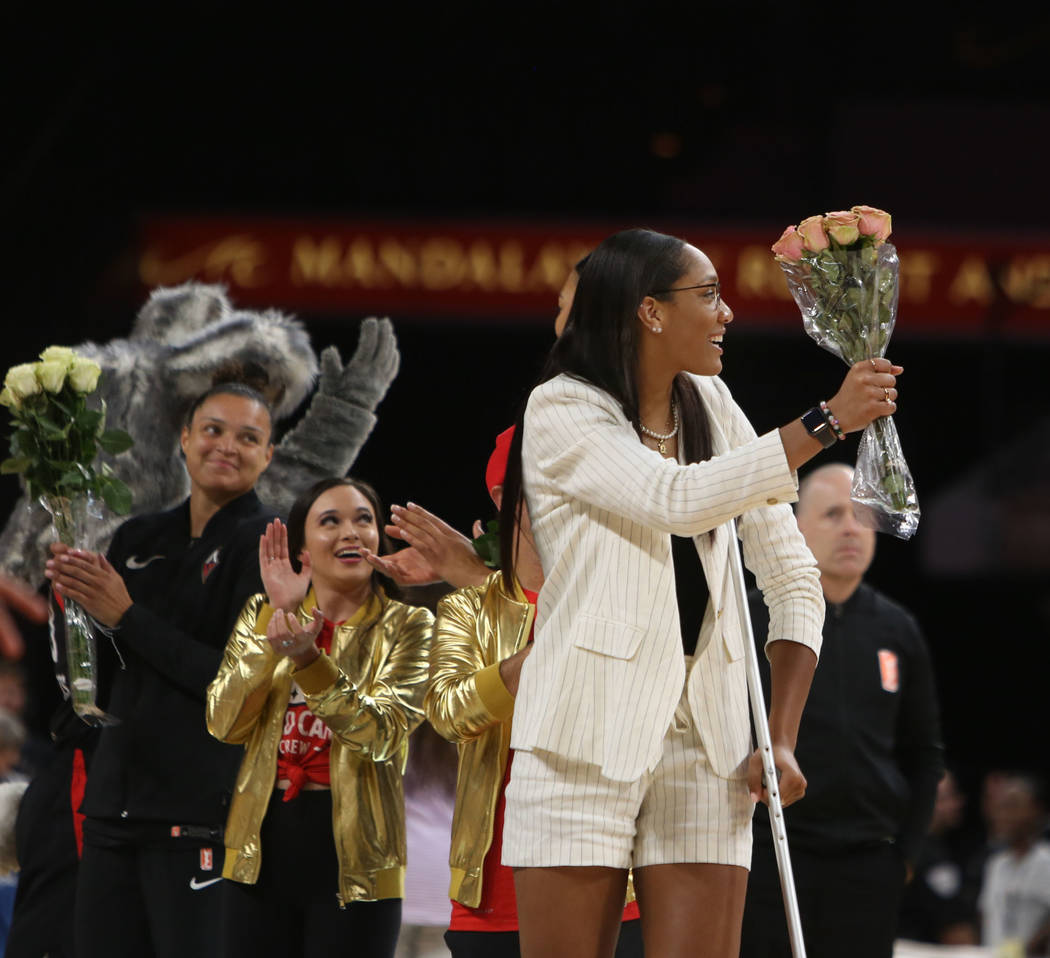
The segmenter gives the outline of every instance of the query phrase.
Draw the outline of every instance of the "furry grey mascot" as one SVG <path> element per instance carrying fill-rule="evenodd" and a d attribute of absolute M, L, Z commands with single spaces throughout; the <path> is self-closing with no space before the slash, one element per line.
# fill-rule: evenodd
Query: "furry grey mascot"
<path fill-rule="evenodd" d="M 191 401 L 212 386 L 214 373 L 231 362 L 261 366 L 269 376 L 275 423 L 288 418 L 318 384 L 302 417 L 274 449 L 273 460 L 256 485 L 259 498 L 285 514 L 298 493 L 323 476 L 346 474 L 377 421 L 374 412 L 398 372 L 400 358 L 390 320 L 364 319 L 355 353 L 345 367 L 335 346 L 326 347 L 318 360 L 302 323 L 277 311 L 249 312 L 233 309 L 222 287 L 188 282 L 180 286 L 156 289 L 137 315 L 130 337 L 99 345 L 89 342 L 74 347 L 79 354 L 97 361 L 102 369 L 100 395 L 107 405 L 107 424 L 126 430 L 136 441 L 131 450 L 113 459 L 101 454 L 133 492 L 133 515 L 170 509 L 189 493 L 188 478 L 180 458 L 179 435 Z M 23 494 L 0 535 L 0 569 L 39 588 L 52 534 L 49 514 Z M 127 518 L 108 514 L 93 528 L 89 547 L 104 552 L 116 527 Z"/>

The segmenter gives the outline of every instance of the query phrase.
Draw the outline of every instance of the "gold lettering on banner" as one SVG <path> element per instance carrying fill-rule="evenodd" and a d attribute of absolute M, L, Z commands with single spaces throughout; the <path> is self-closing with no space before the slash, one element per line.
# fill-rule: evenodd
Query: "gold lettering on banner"
<path fill-rule="evenodd" d="M 360 236 L 354 238 L 349 244 L 343 266 L 343 285 L 349 286 L 356 285 L 366 288 L 388 288 L 391 284 L 388 275 L 377 265 L 374 248 L 370 238 Z"/>
<path fill-rule="evenodd" d="M 420 289 L 440 292 L 456 290 L 509 294 L 548 292 L 556 294 L 575 265 L 590 249 L 584 243 L 552 241 L 542 244 L 531 257 L 522 242 L 513 238 L 495 242 L 482 236 L 465 242 L 453 237 L 437 236 L 403 240 L 387 236 L 377 240 L 360 234 L 346 241 L 334 236 L 316 237 L 301 235 L 292 244 L 289 277 L 292 285 L 374 289 Z"/>
<path fill-rule="evenodd" d="M 500 281 L 500 270 L 495 253 L 490 243 L 485 240 L 476 240 L 470 244 L 468 251 L 468 278 L 466 282 L 467 287 L 476 286 L 483 290 L 490 291 L 498 288 Z"/>
<path fill-rule="evenodd" d="M 379 243 L 378 260 L 381 265 L 391 276 L 396 286 L 404 288 L 413 288 L 418 284 L 419 265 L 416 255 L 401 242 L 393 238 L 384 238 Z"/>
<path fill-rule="evenodd" d="M 923 303 L 929 300 L 932 289 L 932 279 L 938 269 L 938 257 L 935 253 L 919 250 L 909 250 L 906 255 L 900 258 L 900 295 L 902 300 L 918 303 Z"/>
<path fill-rule="evenodd" d="M 500 244 L 499 251 L 499 267 L 500 291 L 514 293 L 521 292 L 525 285 L 525 275 L 524 250 L 519 242 L 511 240 Z"/>
<path fill-rule="evenodd" d="M 443 237 L 435 237 L 424 241 L 420 248 L 420 271 L 422 288 L 429 290 L 450 290 L 460 285 L 466 274 L 466 259 L 462 245 L 456 240 Z"/>
<path fill-rule="evenodd" d="M 746 246 L 740 250 L 737 258 L 736 281 L 736 292 L 742 298 L 756 298 L 765 299 L 772 298 L 790 300 L 791 296 L 784 274 L 766 246 Z"/>
<path fill-rule="evenodd" d="M 339 285 L 342 280 L 342 270 L 341 263 L 342 249 L 338 238 L 329 236 L 316 243 L 311 236 L 301 236 L 296 239 L 292 247 L 290 270 L 290 280 L 295 285 L 315 285 L 332 286 Z"/>
<path fill-rule="evenodd" d="M 980 257 L 968 257 L 960 265 L 949 287 L 948 297 L 951 302 L 958 305 L 973 303 L 985 305 L 991 302 L 994 296 L 994 286 L 986 261 Z"/>
<path fill-rule="evenodd" d="M 540 248 L 536 260 L 529 271 L 526 285 L 530 291 L 548 291 L 556 294 L 561 288 L 570 272 L 582 254 L 574 259 L 567 256 L 565 247 L 556 243 L 547 243 Z"/>
<path fill-rule="evenodd" d="M 251 288 L 263 285 L 268 281 L 263 269 L 266 259 L 265 245 L 248 235 L 234 235 L 199 247 L 174 259 L 166 259 L 158 249 L 150 246 L 144 251 L 139 264 L 139 276 L 147 287 L 176 285 L 192 279 L 211 281 L 227 280 L 242 288 Z"/>
<path fill-rule="evenodd" d="M 475 239 L 469 246 L 465 254 L 466 264 L 462 285 L 464 289 L 478 288 L 488 291 L 517 292 L 523 288 L 524 262 L 524 252 L 520 243 L 512 240 L 501 243 L 495 248 L 488 239 Z"/>
<path fill-rule="evenodd" d="M 1015 257 L 1008 263 L 1003 276 L 1003 289 L 1011 301 L 1039 309 L 1050 309 L 1050 254 L 1039 254 L 1035 255 Z"/>

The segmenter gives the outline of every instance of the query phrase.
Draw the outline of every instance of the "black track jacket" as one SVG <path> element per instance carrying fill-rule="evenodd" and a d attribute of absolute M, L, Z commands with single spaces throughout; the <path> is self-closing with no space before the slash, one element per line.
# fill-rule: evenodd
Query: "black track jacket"
<path fill-rule="evenodd" d="M 212 739 L 205 726 L 205 690 L 218 671 L 229 632 L 247 598 L 263 590 L 257 560 L 259 537 L 275 513 L 263 505 L 252 491 L 226 505 L 209 520 L 199 540 L 190 539 L 189 500 L 169 511 L 130 519 L 117 529 L 108 552 L 109 561 L 123 577 L 134 604 L 124 615 L 111 642 L 103 635 L 97 636 L 101 676 L 100 705 L 122 721 L 102 730 L 90 768 L 82 810 L 88 818 L 223 828 L 230 794 L 243 750 Z"/>

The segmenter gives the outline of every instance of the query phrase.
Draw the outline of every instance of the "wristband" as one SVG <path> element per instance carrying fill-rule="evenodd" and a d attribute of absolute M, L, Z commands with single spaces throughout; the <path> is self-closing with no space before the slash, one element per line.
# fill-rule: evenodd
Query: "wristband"
<path fill-rule="evenodd" d="M 821 401 L 820 408 L 830 426 L 834 432 L 838 440 L 845 440 L 846 437 L 844 432 L 841 428 L 839 422 L 832 412 L 830 408 L 825 401 Z"/>

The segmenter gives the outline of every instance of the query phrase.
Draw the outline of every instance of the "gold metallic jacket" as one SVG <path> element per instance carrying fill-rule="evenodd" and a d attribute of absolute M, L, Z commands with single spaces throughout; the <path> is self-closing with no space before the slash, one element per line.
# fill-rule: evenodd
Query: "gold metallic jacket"
<path fill-rule="evenodd" d="M 227 643 L 222 664 L 207 693 L 207 722 L 210 733 L 224 742 L 246 745 L 225 830 L 226 853 L 223 876 L 250 885 L 257 881 L 260 870 L 260 828 L 275 786 L 279 743 L 294 678 L 312 710 L 332 731 L 330 759 L 334 831 L 339 867 L 339 902 L 402 897 L 406 848 L 402 774 L 409 735 L 421 721 L 433 617 L 428 610 L 409 606 L 379 595 L 350 620 L 334 629 L 331 655 L 323 654 L 306 668 L 297 671 L 289 658 L 275 654 L 264 635 L 272 610 L 258 594 L 247 602 Z M 301 621 L 308 621 L 315 602 L 312 591 L 297 610 Z"/>
<path fill-rule="evenodd" d="M 482 586 L 462 588 L 444 597 L 439 603 L 430 658 L 430 684 L 424 703 L 427 718 L 441 735 L 459 745 L 459 761 L 450 853 L 450 897 L 469 907 L 478 907 L 481 899 L 483 862 L 491 844 L 495 809 L 506 768 L 514 701 L 499 675 L 499 663 L 527 644 L 535 611 L 516 582 L 513 595 L 504 590 L 501 573 L 495 572 Z"/>

